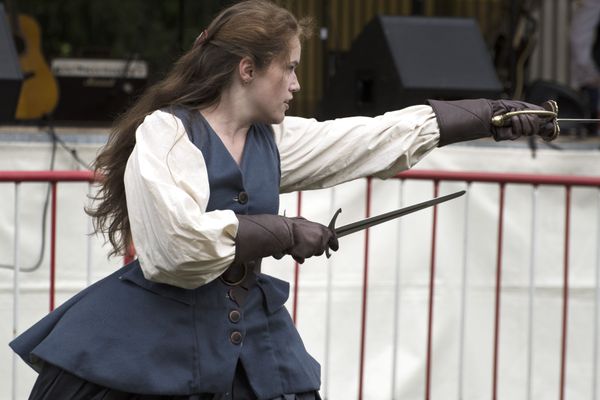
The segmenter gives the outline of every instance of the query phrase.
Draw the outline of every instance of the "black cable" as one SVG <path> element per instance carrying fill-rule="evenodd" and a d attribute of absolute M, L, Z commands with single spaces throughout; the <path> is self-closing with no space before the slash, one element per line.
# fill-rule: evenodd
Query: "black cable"
<path fill-rule="evenodd" d="M 40 267 L 42 263 L 46 245 L 46 237 L 47 215 L 49 205 L 51 189 L 52 184 L 48 184 L 47 187 L 43 210 L 41 224 L 42 228 L 41 233 L 41 243 L 39 255 L 37 260 L 32 266 L 23 268 L 19 268 L 19 272 L 32 272 L 36 270 Z M 49 170 L 54 170 L 56 153 L 57 147 L 57 142 L 51 134 L 50 136 L 52 139 L 52 146 L 51 159 L 50 163 Z M 15 269 L 15 265 L 0 264 L 0 268 L 7 269 Z"/>
<path fill-rule="evenodd" d="M 51 139 L 54 145 L 56 145 L 56 143 L 60 144 L 63 149 L 68 152 L 75 161 L 82 167 L 87 170 L 91 170 L 90 166 L 83 161 L 78 155 L 76 149 L 68 146 L 55 132 L 53 125 L 49 122 L 48 128 L 48 132 L 47 132 Z"/>
<path fill-rule="evenodd" d="M 90 170 L 90 167 L 81 160 L 74 148 L 70 148 L 55 132 L 53 122 L 51 118 L 47 118 L 46 121 L 48 130 L 47 133 L 51 140 L 52 144 L 51 159 L 49 169 L 51 172 L 55 167 L 55 162 L 58 144 L 73 157 L 73 159 L 86 169 Z M 41 227 L 41 243 L 40 250 L 37 261 L 32 266 L 23 268 L 19 268 L 19 272 L 32 272 L 38 269 L 42 263 L 46 245 L 46 237 L 47 217 L 50 200 L 50 196 L 52 185 L 48 183 L 45 197 L 42 216 Z M 15 265 L 0 264 L 0 268 L 5 269 L 14 269 Z"/>

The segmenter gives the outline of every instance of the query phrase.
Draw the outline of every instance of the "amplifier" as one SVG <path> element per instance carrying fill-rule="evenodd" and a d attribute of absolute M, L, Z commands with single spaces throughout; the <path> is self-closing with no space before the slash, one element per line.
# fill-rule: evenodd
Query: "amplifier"
<path fill-rule="evenodd" d="M 59 102 L 53 114 L 53 118 L 56 123 L 74 125 L 108 125 L 131 104 L 132 100 L 143 91 L 147 83 L 148 71 L 147 62 L 138 60 L 57 58 L 51 61 L 51 69 L 58 82 L 59 88 Z"/>

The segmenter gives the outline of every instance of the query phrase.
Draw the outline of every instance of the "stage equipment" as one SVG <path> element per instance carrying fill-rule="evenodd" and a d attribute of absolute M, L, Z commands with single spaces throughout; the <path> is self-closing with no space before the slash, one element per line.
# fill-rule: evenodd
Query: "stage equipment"
<path fill-rule="evenodd" d="M 477 23 L 474 19 L 391 16 L 378 16 L 369 22 L 353 43 L 348 53 L 340 60 L 325 92 L 319 110 L 319 117 L 326 118 L 355 115 L 374 115 L 416 104 L 424 104 L 427 99 L 452 100 L 470 98 L 496 98 L 500 96 L 502 89 Z"/>
<path fill-rule="evenodd" d="M 59 124 L 74 125 L 106 125 L 112 123 L 117 116 L 124 111 L 134 98 L 140 94 L 146 86 L 148 73 L 146 61 L 136 60 L 108 59 L 80 59 L 58 58 L 51 61 L 52 70 L 58 81 L 61 95 L 59 103 L 53 115 L 55 122 Z"/>
<path fill-rule="evenodd" d="M 4 10 L 3 4 L 0 3 L 0 93 L 3 93 L 0 97 L 0 123 L 14 122 L 16 110 L 23 78 L 11 30 L 8 24 L 7 16 Z"/>

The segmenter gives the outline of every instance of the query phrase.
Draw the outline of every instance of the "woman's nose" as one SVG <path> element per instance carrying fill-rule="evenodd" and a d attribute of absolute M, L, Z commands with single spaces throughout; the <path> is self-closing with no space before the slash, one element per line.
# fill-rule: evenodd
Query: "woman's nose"
<path fill-rule="evenodd" d="M 301 88 L 299 83 L 296 77 L 292 83 L 291 83 L 290 87 L 290 91 L 294 93 L 300 91 Z"/>

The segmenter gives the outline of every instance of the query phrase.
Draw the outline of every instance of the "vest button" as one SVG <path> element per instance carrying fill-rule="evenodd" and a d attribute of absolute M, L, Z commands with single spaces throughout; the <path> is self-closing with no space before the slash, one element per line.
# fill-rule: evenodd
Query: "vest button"
<path fill-rule="evenodd" d="M 238 323 L 241 319 L 241 313 L 237 310 L 231 310 L 228 315 L 229 319 L 232 323 Z"/>
<path fill-rule="evenodd" d="M 238 202 L 238 203 L 242 204 L 242 205 L 247 203 L 249 198 L 248 194 L 244 191 L 241 191 L 238 195 L 236 199 Z"/>
<path fill-rule="evenodd" d="M 236 302 L 236 300 L 234 294 L 233 288 L 230 288 L 227 293 L 227 297 L 231 300 L 235 302 Z"/>
<path fill-rule="evenodd" d="M 240 331 L 235 331 L 230 334 L 230 340 L 233 344 L 237 345 L 241 344 L 243 337 Z"/>

